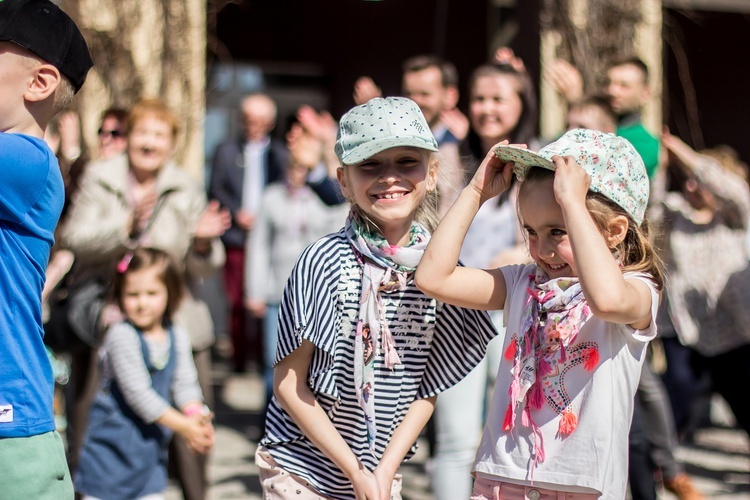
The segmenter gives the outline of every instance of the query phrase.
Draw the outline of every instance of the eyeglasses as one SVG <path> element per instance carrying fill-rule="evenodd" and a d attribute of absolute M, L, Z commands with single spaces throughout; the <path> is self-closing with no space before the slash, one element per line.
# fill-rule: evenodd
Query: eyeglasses
<path fill-rule="evenodd" d="M 115 139 L 117 138 L 124 137 L 125 133 L 120 130 L 115 129 L 111 130 L 105 130 L 101 128 L 98 131 L 99 138 L 100 137 L 105 138 L 110 136 Z"/>

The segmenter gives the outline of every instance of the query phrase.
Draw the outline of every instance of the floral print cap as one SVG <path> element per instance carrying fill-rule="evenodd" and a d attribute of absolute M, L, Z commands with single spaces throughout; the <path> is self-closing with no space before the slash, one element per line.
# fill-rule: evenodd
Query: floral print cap
<path fill-rule="evenodd" d="M 412 100 L 402 97 L 388 97 L 386 98 L 373 98 L 366 103 L 355 107 L 342 116 L 335 146 L 335 151 L 342 165 L 352 165 L 363 161 L 382 151 L 395 147 L 414 147 L 434 152 L 438 152 L 438 145 L 418 105 Z"/>
<path fill-rule="evenodd" d="M 587 171 L 591 179 L 590 191 L 600 193 L 624 209 L 640 227 L 643 221 L 649 196 L 649 181 L 642 158 L 629 141 L 616 135 L 587 129 L 574 129 L 567 132 L 558 140 L 544 147 L 537 153 L 526 149 L 510 146 L 497 146 L 494 154 L 504 161 L 514 163 L 514 172 L 519 180 L 523 180 L 528 169 L 535 166 L 555 170 L 555 165 L 551 160 L 553 156 L 573 156 L 578 164 Z"/>

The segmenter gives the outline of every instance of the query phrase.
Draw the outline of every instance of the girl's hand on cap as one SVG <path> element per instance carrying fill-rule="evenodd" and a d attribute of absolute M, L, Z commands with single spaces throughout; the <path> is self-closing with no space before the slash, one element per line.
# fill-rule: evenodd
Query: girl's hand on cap
<path fill-rule="evenodd" d="M 574 202 L 585 202 L 586 197 L 591 181 L 589 174 L 577 163 L 574 157 L 570 156 L 553 156 L 552 160 L 555 164 L 556 168 L 553 187 L 554 192 L 557 203 L 561 206 L 567 203 Z"/>
<path fill-rule="evenodd" d="M 471 181 L 470 186 L 478 192 L 480 197 L 480 203 L 484 203 L 487 200 L 502 193 L 509 188 L 512 179 L 513 171 L 513 163 L 506 163 L 496 156 L 494 152 L 495 147 L 502 145 L 507 145 L 508 141 L 502 141 L 491 148 Z"/>

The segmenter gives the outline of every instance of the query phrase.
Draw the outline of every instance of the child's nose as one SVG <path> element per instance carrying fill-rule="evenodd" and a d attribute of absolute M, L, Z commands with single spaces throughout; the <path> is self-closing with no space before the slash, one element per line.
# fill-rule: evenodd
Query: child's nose
<path fill-rule="evenodd" d="M 545 241 L 541 242 L 539 246 L 539 251 L 540 255 L 544 258 L 549 258 L 555 255 L 555 246 L 551 242 L 545 240 Z"/>
<path fill-rule="evenodd" d="M 490 99 L 485 99 L 481 101 L 481 106 L 480 108 L 482 113 L 488 113 L 492 112 L 494 104 L 493 103 Z"/>
<path fill-rule="evenodd" d="M 394 182 L 400 179 L 401 175 L 396 165 L 391 162 L 387 162 L 389 163 L 384 164 L 381 170 L 380 176 L 379 178 L 380 182 Z"/>

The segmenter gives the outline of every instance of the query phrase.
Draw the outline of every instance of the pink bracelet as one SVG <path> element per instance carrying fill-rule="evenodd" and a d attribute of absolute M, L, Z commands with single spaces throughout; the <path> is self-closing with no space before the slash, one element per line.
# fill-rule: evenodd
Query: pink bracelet
<path fill-rule="evenodd" d="M 183 411 L 184 415 L 189 416 L 196 415 L 194 414 L 199 414 L 203 416 L 207 416 L 210 415 L 211 411 L 207 405 L 203 404 L 204 405 L 192 405 Z"/>

